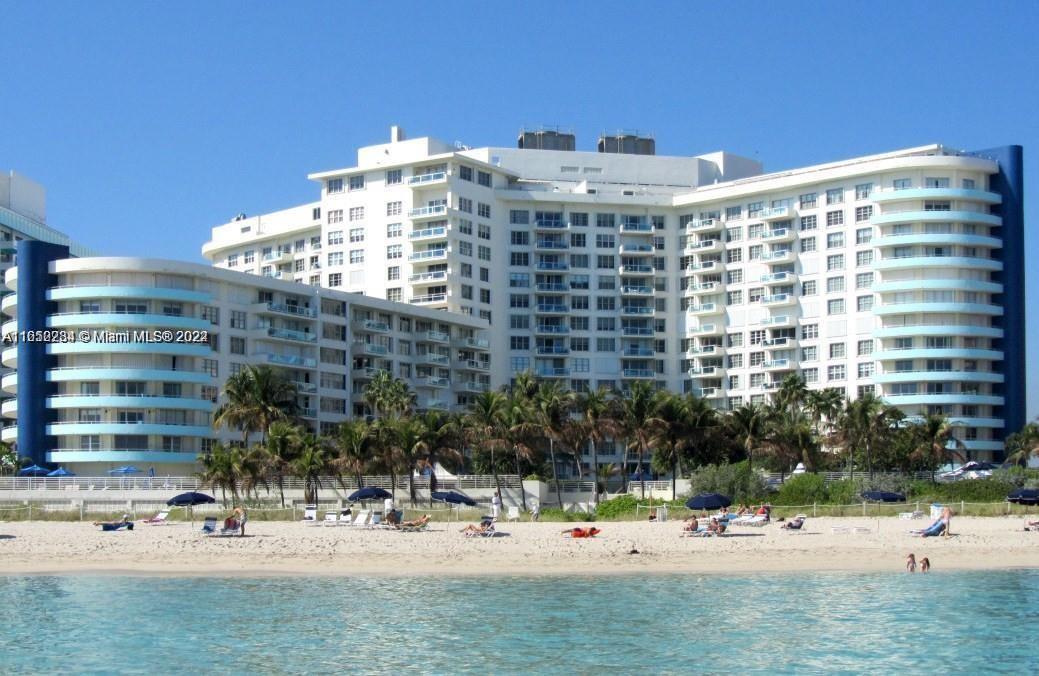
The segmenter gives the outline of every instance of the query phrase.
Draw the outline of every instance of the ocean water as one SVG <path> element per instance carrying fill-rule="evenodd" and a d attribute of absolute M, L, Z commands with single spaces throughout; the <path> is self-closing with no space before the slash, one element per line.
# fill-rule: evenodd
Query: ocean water
<path fill-rule="evenodd" d="M 990 572 L 712 576 L 507 577 L 497 578 L 182 578 L 90 576 L 0 576 L 0 673 L 312 673 L 621 673 L 792 673 L 1033 674 L 1039 672 L 1039 570 Z"/>

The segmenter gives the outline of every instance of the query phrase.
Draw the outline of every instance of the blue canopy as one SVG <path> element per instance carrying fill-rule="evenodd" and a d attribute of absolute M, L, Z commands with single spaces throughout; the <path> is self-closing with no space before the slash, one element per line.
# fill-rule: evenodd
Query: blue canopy
<path fill-rule="evenodd" d="M 133 466 L 125 466 L 114 469 L 108 471 L 109 474 L 128 474 L 139 473 L 142 471 L 137 468 Z"/>
<path fill-rule="evenodd" d="M 1020 488 L 1009 493 L 1007 499 L 1010 502 L 1026 505 L 1035 505 L 1039 504 L 1039 490 L 1035 489 L 1030 489 Z"/>
<path fill-rule="evenodd" d="M 45 476 L 51 471 L 44 468 L 34 464 L 34 465 L 19 470 L 18 475 L 23 476 L 40 477 Z"/>
<path fill-rule="evenodd" d="M 59 468 L 49 473 L 45 476 L 52 477 L 64 477 L 75 476 L 75 474 L 71 472 L 64 468 L 59 467 Z"/>
<path fill-rule="evenodd" d="M 188 492 L 176 496 L 167 501 L 167 506 L 192 506 L 202 504 L 211 504 L 216 502 L 214 498 L 205 494 L 196 492 Z"/>
<path fill-rule="evenodd" d="M 469 497 L 453 491 L 434 491 L 431 495 L 432 499 L 452 504 L 464 504 L 470 506 L 475 506 L 477 505 L 476 501 Z"/>
<path fill-rule="evenodd" d="M 356 491 L 347 498 L 352 502 L 377 499 L 384 499 L 392 497 L 390 492 L 378 487 L 368 486 L 360 489 Z"/>
<path fill-rule="evenodd" d="M 862 493 L 860 497 L 870 501 L 892 503 L 905 502 L 906 498 L 905 495 L 899 493 L 886 491 L 878 491 L 867 491 Z"/>
<path fill-rule="evenodd" d="M 696 496 L 687 501 L 686 505 L 689 509 L 696 510 L 701 510 L 719 509 L 723 507 L 727 507 L 731 505 L 731 499 L 727 496 L 715 493 L 709 493 Z"/>

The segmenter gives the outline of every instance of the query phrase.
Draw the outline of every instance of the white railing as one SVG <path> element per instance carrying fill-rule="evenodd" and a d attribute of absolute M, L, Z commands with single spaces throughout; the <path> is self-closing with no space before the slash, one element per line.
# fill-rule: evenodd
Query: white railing
<path fill-rule="evenodd" d="M 72 477 L 0 477 L 0 490 L 53 490 L 57 491 L 74 490 L 88 491 L 149 490 L 170 492 L 201 491 L 213 491 L 212 487 L 205 484 L 197 477 L 143 476 L 113 477 L 109 476 L 76 476 Z M 447 477 L 437 476 L 437 490 L 458 490 L 488 488 L 495 488 L 493 475 L 459 475 Z M 324 476 L 319 479 L 322 486 L 355 489 L 359 487 L 355 477 L 341 477 Z M 389 490 L 391 486 L 391 477 L 387 475 L 363 476 L 363 486 L 375 486 Z M 520 481 L 518 475 L 498 475 L 503 487 L 520 489 Z M 304 490 L 304 481 L 296 477 L 285 477 L 283 485 L 286 490 Z M 429 489 L 429 476 L 415 476 L 414 483 L 417 489 Z M 396 480 L 398 490 L 409 488 L 407 475 L 397 475 Z M 272 483 L 272 495 L 277 492 Z"/>

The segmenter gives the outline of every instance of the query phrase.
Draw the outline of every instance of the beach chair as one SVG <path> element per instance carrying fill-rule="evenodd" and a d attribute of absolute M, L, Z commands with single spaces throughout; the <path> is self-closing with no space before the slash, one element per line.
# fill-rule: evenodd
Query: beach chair
<path fill-rule="evenodd" d="M 900 519 L 908 520 L 922 518 L 924 517 L 924 513 L 921 511 L 913 511 L 911 512 L 900 512 L 898 515 Z"/>
<path fill-rule="evenodd" d="M 483 522 L 487 525 L 484 530 L 476 535 L 479 537 L 495 537 L 496 533 L 495 527 L 495 523 L 493 519 Z"/>
<path fill-rule="evenodd" d="M 749 526 L 760 527 L 769 524 L 769 517 L 766 515 L 755 515 L 748 518 L 742 517 L 735 519 L 729 520 L 729 525 Z"/>
<path fill-rule="evenodd" d="M 348 524 L 356 527 L 361 526 L 365 526 L 371 512 L 370 510 L 362 510 L 357 513 L 355 519 Z"/>
<path fill-rule="evenodd" d="M 216 517 L 211 517 L 206 517 L 203 525 L 200 532 L 204 535 L 212 535 L 216 533 L 217 525 L 217 521 Z"/>
<path fill-rule="evenodd" d="M 337 525 L 342 526 L 347 526 L 351 525 L 354 516 L 351 509 L 347 509 L 341 511 L 339 515 L 339 519 Z"/>
<path fill-rule="evenodd" d="M 328 526 L 334 526 L 338 525 L 339 520 L 337 510 L 327 510 L 324 516 L 323 525 Z"/>
<path fill-rule="evenodd" d="M 232 525 L 229 527 L 221 527 L 218 533 L 214 533 L 213 535 L 225 537 L 225 536 L 244 535 L 244 526 L 247 520 L 247 516 L 244 515 L 240 521 L 232 521 Z"/>
<path fill-rule="evenodd" d="M 511 522 L 514 521 L 518 521 L 520 517 L 520 512 L 518 506 L 514 505 L 509 505 L 507 508 L 507 521 Z"/>
<path fill-rule="evenodd" d="M 304 516 L 301 522 L 305 525 L 318 525 L 317 510 L 317 504 L 307 504 L 304 508 Z"/>
<path fill-rule="evenodd" d="M 378 512 L 372 512 L 371 519 L 368 528 L 373 529 L 382 527 L 382 514 Z"/>
<path fill-rule="evenodd" d="M 420 532 L 428 530 L 428 522 L 417 525 L 405 525 L 397 526 L 393 529 L 403 532 Z"/>
<path fill-rule="evenodd" d="M 142 524 L 143 523 L 154 525 L 165 525 L 169 523 L 168 520 L 169 510 L 161 511 L 152 518 L 142 520 Z"/>

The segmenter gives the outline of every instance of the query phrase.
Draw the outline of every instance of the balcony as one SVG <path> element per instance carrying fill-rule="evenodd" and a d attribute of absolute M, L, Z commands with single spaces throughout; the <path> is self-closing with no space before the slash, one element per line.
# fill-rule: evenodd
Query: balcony
<path fill-rule="evenodd" d="M 448 273 L 447 271 L 436 271 L 432 272 L 418 273 L 409 275 L 408 280 L 409 283 L 415 285 L 430 284 L 447 281 Z"/>
<path fill-rule="evenodd" d="M 704 366 L 702 367 L 693 367 L 688 370 L 688 376 L 698 378 L 713 377 L 720 377 L 724 372 L 724 367 L 718 366 Z"/>
<path fill-rule="evenodd" d="M 266 327 L 265 332 L 268 338 L 298 342 L 313 343 L 317 341 L 317 335 L 307 332 L 271 327 Z"/>
<path fill-rule="evenodd" d="M 456 338 L 454 342 L 455 346 L 458 347 L 477 350 L 489 350 L 489 341 L 485 339 L 466 337 L 463 338 Z"/>
<path fill-rule="evenodd" d="M 381 372 L 385 370 L 372 367 L 364 367 L 360 368 L 355 368 L 350 371 L 354 380 L 371 380 L 375 378 L 379 372 Z"/>
<path fill-rule="evenodd" d="M 289 250 L 282 250 L 282 251 L 266 253 L 262 255 L 261 260 L 265 263 L 273 263 L 278 264 L 291 262 L 293 259 L 293 253 Z"/>
<path fill-rule="evenodd" d="M 622 378 L 627 379 L 651 379 L 655 377 L 655 371 L 651 369 L 622 369 Z"/>
<path fill-rule="evenodd" d="M 694 219 L 686 223 L 685 228 L 686 232 L 698 232 L 714 230 L 721 230 L 721 222 L 715 219 Z"/>
<path fill-rule="evenodd" d="M 549 219 L 535 219 L 534 227 L 536 231 L 555 232 L 570 230 L 570 224 L 561 220 Z"/>
<path fill-rule="evenodd" d="M 445 367 L 450 365 L 450 359 L 449 355 L 427 352 L 416 356 L 416 363 L 426 365 L 445 366 Z"/>
<path fill-rule="evenodd" d="M 565 335 L 570 333 L 570 326 L 550 324 L 538 324 L 535 328 L 535 333 L 549 335 Z"/>
<path fill-rule="evenodd" d="M 424 220 L 446 216 L 448 209 L 446 205 L 440 204 L 410 209 L 408 212 L 408 218 L 414 221 L 419 220 Z"/>
<path fill-rule="evenodd" d="M 655 251 L 653 245 L 647 244 L 622 244 L 620 247 L 620 255 L 652 256 Z"/>
<path fill-rule="evenodd" d="M 692 346 L 687 349 L 685 354 L 687 358 L 694 358 L 704 356 L 720 356 L 725 354 L 725 347 L 718 345 L 703 345 L 701 346 Z"/>
<path fill-rule="evenodd" d="M 388 333 L 390 330 L 390 326 L 388 323 L 367 319 L 362 320 L 356 320 L 351 323 L 355 331 L 361 331 L 379 333 Z"/>
<path fill-rule="evenodd" d="M 317 359 L 292 355 L 288 355 L 269 353 L 254 353 L 253 356 L 267 363 L 273 364 L 311 368 L 317 368 Z"/>
<path fill-rule="evenodd" d="M 435 172 L 411 176 L 407 178 L 407 184 L 409 187 L 418 188 L 435 185 L 445 184 L 449 175 L 445 172 Z"/>
<path fill-rule="evenodd" d="M 538 346 L 535 353 L 539 356 L 559 356 L 568 355 L 570 352 L 570 348 L 562 345 L 555 346 Z"/>
<path fill-rule="evenodd" d="M 763 241 L 772 243 L 779 242 L 789 242 L 794 240 L 795 234 L 793 230 L 788 228 L 781 228 L 772 230 L 763 234 L 762 239 Z"/>
<path fill-rule="evenodd" d="M 302 381 L 290 381 L 290 384 L 296 388 L 297 392 L 306 393 L 313 393 L 317 392 L 317 385 L 313 383 L 310 383 Z"/>
<path fill-rule="evenodd" d="M 619 274 L 622 276 L 652 276 L 654 272 L 653 266 L 641 264 L 626 264 L 619 267 Z"/>
<path fill-rule="evenodd" d="M 766 370 L 788 370 L 794 367 L 789 359 L 783 358 L 785 359 L 770 360 L 762 363 L 762 367 Z"/>
<path fill-rule="evenodd" d="M 351 345 L 351 354 L 355 356 L 367 355 L 376 356 L 386 356 L 389 352 L 388 347 L 384 345 L 374 343 L 356 342 Z"/>
<path fill-rule="evenodd" d="M 762 297 L 761 302 L 763 305 L 770 306 L 776 306 L 791 305 L 796 302 L 796 298 L 793 294 L 785 293 Z"/>
<path fill-rule="evenodd" d="M 707 324 L 687 329 L 687 334 L 698 335 L 711 335 L 722 332 L 718 325 L 712 324 Z"/>
<path fill-rule="evenodd" d="M 549 251 L 556 250 L 569 250 L 570 246 L 569 243 L 561 240 L 543 239 L 538 239 L 535 243 L 535 250 L 545 250 Z"/>
<path fill-rule="evenodd" d="M 449 228 L 442 226 L 437 227 L 429 228 L 412 231 L 408 235 L 409 240 L 413 241 L 437 238 L 446 238 Z"/>
<path fill-rule="evenodd" d="M 790 272 L 776 272 L 778 273 L 767 274 L 760 277 L 758 281 L 768 284 L 792 283 L 794 279 L 794 274 Z"/>
<path fill-rule="evenodd" d="M 776 337 L 774 338 L 766 339 L 761 342 L 761 346 L 770 349 L 794 347 L 797 339 L 790 337 Z"/>
<path fill-rule="evenodd" d="M 719 292 L 725 289 L 724 284 L 720 282 L 708 282 L 701 284 L 691 284 L 686 287 L 685 291 L 685 295 L 688 296 L 700 295 Z"/>
<path fill-rule="evenodd" d="M 627 326 L 622 328 L 622 336 L 643 336 L 650 337 L 654 335 L 654 330 L 649 327 L 635 327 Z"/>
<path fill-rule="evenodd" d="M 261 303 L 255 306 L 257 313 L 264 314 L 271 313 L 289 315 L 297 317 L 317 318 L 317 308 L 313 308 L 290 304 L 281 304 L 269 302 L 267 303 Z"/>
<path fill-rule="evenodd" d="M 632 222 L 622 222 L 620 226 L 620 232 L 622 233 L 651 234 L 654 230 L 652 224 L 644 222 Z"/>
<path fill-rule="evenodd" d="M 654 288 L 650 286 L 634 285 L 623 285 L 621 288 L 621 296 L 629 296 L 640 297 L 651 296 L 654 294 Z"/>
<path fill-rule="evenodd" d="M 569 377 L 570 373 L 570 369 L 566 367 L 540 367 L 535 372 L 538 377 L 549 378 L 562 378 Z"/>
<path fill-rule="evenodd" d="M 690 305 L 687 309 L 688 314 L 696 316 L 702 316 L 706 315 L 719 314 L 723 311 L 722 307 L 715 303 L 706 303 L 694 306 Z"/>
<path fill-rule="evenodd" d="M 416 387 L 445 388 L 450 387 L 450 380 L 445 378 L 430 376 L 419 377 L 414 380 Z"/>
<path fill-rule="evenodd" d="M 764 209 L 753 216 L 751 216 L 752 219 L 768 221 L 787 219 L 794 217 L 794 210 L 790 207 L 773 207 L 768 209 Z"/>
<path fill-rule="evenodd" d="M 458 360 L 456 363 L 457 368 L 464 370 L 468 370 L 484 372 L 489 371 L 490 367 L 489 362 L 474 360 Z"/>
<path fill-rule="evenodd" d="M 569 314 L 569 306 L 564 304 L 554 304 L 542 303 L 536 305 L 536 314 Z"/>
<path fill-rule="evenodd" d="M 448 402 L 438 399 L 423 399 L 417 401 L 416 406 L 419 410 L 428 410 L 447 411 L 449 407 Z"/>
<path fill-rule="evenodd" d="M 301 417 L 311 419 L 317 419 L 317 410 L 313 408 L 299 408 L 299 413 Z"/>
<path fill-rule="evenodd" d="M 975 189 L 944 187 L 923 187 L 921 188 L 879 188 L 872 191 L 870 198 L 873 202 L 883 203 L 918 200 L 956 200 L 980 202 L 990 204 L 1000 204 L 1003 197 L 998 193 Z"/>
<path fill-rule="evenodd" d="M 881 214 L 874 214 L 871 221 L 874 225 L 883 225 L 899 223 L 926 222 L 933 222 L 946 223 L 950 222 L 971 223 L 977 223 L 1000 227 L 1002 223 L 1001 217 L 997 215 L 965 210 L 923 210 L 915 209 L 906 211 L 888 212 Z"/>
<path fill-rule="evenodd" d="M 723 249 L 721 240 L 715 239 L 709 239 L 696 242 L 688 242 L 685 249 L 686 254 L 699 254 L 719 252 Z"/>
<path fill-rule="evenodd" d="M 445 344 L 450 342 L 450 334 L 443 332 L 430 330 L 428 331 L 420 332 L 416 334 L 416 338 L 417 342 L 431 342 Z"/>
<path fill-rule="evenodd" d="M 634 346 L 628 346 L 622 350 L 621 354 L 623 357 L 636 358 L 646 358 L 655 356 L 656 353 L 654 349 L 650 347 Z"/>
<path fill-rule="evenodd" d="M 632 316 L 630 315 L 652 316 L 655 312 L 655 307 L 651 306 L 625 305 L 622 305 L 622 314 Z"/>
<path fill-rule="evenodd" d="M 472 393 L 482 393 L 489 390 L 489 384 L 484 382 L 476 381 L 461 381 L 463 382 L 456 383 L 454 389 L 457 392 Z"/>
<path fill-rule="evenodd" d="M 430 294 L 415 296 L 411 297 L 410 302 L 411 304 L 422 305 L 428 305 L 446 303 L 447 293 L 437 293 L 435 294 Z"/>
<path fill-rule="evenodd" d="M 693 393 L 700 398 L 715 398 L 722 395 L 721 388 L 715 387 L 711 387 L 707 388 L 693 388 Z"/>
<path fill-rule="evenodd" d="M 442 248 L 423 251 L 415 252 L 408 256 L 408 260 L 412 262 L 425 262 L 439 260 L 446 260 L 449 249 Z"/>
<path fill-rule="evenodd" d="M 535 289 L 537 292 L 550 293 L 570 293 L 570 289 L 569 285 L 561 283 L 535 283 Z"/>
<path fill-rule="evenodd" d="M 705 262 L 696 263 L 686 266 L 685 271 L 688 273 L 700 273 L 715 270 L 719 265 L 718 261 L 703 261 Z"/>
<path fill-rule="evenodd" d="M 562 261 L 538 261 L 535 265 L 535 269 L 541 271 L 565 271 L 569 269 L 569 265 L 568 262 Z"/>
<path fill-rule="evenodd" d="M 789 261 L 793 259 L 793 254 L 791 250 L 787 249 L 780 250 L 774 251 L 767 254 L 763 255 L 760 260 L 766 262 L 772 263 Z"/>

